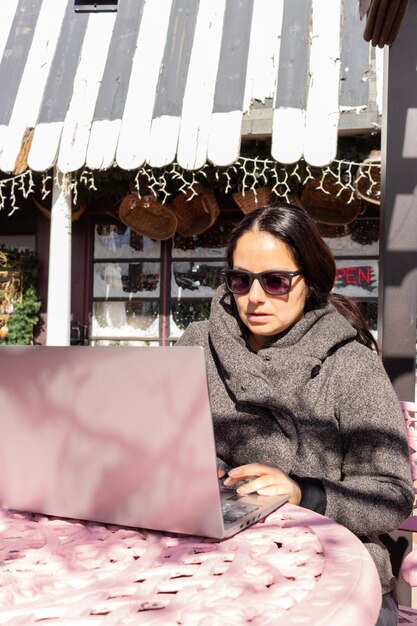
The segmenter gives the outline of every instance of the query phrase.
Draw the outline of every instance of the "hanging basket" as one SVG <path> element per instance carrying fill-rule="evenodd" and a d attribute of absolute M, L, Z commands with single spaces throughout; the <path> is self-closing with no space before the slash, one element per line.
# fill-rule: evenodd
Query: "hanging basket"
<path fill-rule="evenodd" d="M 350 188 L 343 188 L 336 178 L 327 176 L 323 180 L 320 178 L 313 178 L 308 180 L 301 194 L 301 202 L 307 212 L 318 222 L 333 225 L 343 225 L 354 221 L 358 216 L 362 207 L 360 198 L 355 197 L 350 201 L 352 193 Z"/>
<path fill-rule="evenodd" d="M 241 211 L 246 214 L 257 208 L 271 204 L 275 202 L 278 196 L 273 192 L 272 187 L 267 187 L 265 186 L 247 190 L 244 192 L 236 192 L 232 194 L 233 199 Z"/>
<path fill-rule="evenodd" d="M 199 185 L 194 185 L 195 196 L 191 189 L 183 193 L 178 194 L 173 200 L 172 203 L 178 223 L 176 233 L 183 237 L 188 237 L 201 234 L 213 225 L 219 215 L 220 211 L 214 192 L 211 188 L 205 188 Z"/>
<path fill-rule="evenodd" d="M 160 203 L 154 195 L 140 197 L 135 193 L 130 193 L 125 196 L 120 205 L 118 211 L 119 219 L 127 226 L 140 235 L 148 237 L 154 240 L 165 240 L 171 238 L 175 233 L 177 226 L 177 219 L 174 212 L 165 204 Z"/>
<path fill-rule="evenodd" d="M 355 192 L 358 197 L 372 204 L 380 205 L 381 189 L 381 152 L 374 150 L 369 155 L 358 168 L 355 184 Z"/>

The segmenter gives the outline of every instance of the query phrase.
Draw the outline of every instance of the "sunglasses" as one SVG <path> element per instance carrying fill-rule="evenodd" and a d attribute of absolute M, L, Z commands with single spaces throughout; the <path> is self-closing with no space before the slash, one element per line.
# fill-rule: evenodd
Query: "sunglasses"
<path fill-rule="evenodd" d="M 291 285 L 293 277 L 303 274 L 302 270 L 292 271 L 278 270 L 267 271 L 258 273 L 254 273 L 244 270 L 228 269 L 221 272 L 225 279 L 226 285 L 230 292 L 240 295 L 248 293 L 254 280 L 257 278 L 263 290 L 267 293 L 274 296 L 283 296 L 289 293 L 291 289 Z"/>

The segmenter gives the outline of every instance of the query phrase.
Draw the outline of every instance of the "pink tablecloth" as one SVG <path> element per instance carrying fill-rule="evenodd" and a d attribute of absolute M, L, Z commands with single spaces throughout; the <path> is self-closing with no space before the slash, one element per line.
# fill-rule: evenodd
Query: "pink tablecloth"
<path fill-rule="evenodd" d="M 0 509 L 0 625 L 77 626 L 165 625 L 190 624 L 204 626 L 244 624 L 258 625 L 279 624 L 283 626 L 297 625 L 368 626 L 375 623 L 381 602 L 381 589 L 376 569 L 365 548 L 349 531 L 322 516 L 287 504 L 264 521 L 223 542 L 197 538 L 14 513 Z"/>

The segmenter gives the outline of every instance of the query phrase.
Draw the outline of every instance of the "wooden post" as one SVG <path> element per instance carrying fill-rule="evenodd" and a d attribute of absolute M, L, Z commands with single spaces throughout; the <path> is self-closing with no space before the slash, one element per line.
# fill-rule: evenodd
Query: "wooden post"
<path fill-rule="evenodd" d="M 385 367 L 397 393 L 399 399 L 413 401 L 415 396 L 417 275 L 417 51 L 416 25 L 417 21 L 417 1 L 410 4 L 395 43 L 385 50 L 385 87 L 383 111 L 382 145 L 380 269 L 378 336 Z M 386 542 L 390 550 L 396 576 L 404 555 L 410 550 L 411 534 L 399 531 L 391 534 Z M 411 605 L 411 589 L 399 578 L 398 592 L 400 604 Z"/>
<path fill-rule="evenodd" d="M 417 39 L 414 34 L 417 21 L 417 2 L 411 2 L 399 34 L 393 46 L 385 50 L 385 89 L 382 137 L 382 191 L 381 214 L 379 306 L 378 336 L 382 349 L 385 366 L 400 399 L 414 401 L 415 390 L 416 333 L 417 277 L 417 57 Z"/>
<path fill-rule="evenodd" d="M 65 185 L 58 186 L 55 174 L 52 195 L 49 264 L 47 314 L 46 345 L 70 345 L 71 297 L 71 194 L 66 191 Z"/>

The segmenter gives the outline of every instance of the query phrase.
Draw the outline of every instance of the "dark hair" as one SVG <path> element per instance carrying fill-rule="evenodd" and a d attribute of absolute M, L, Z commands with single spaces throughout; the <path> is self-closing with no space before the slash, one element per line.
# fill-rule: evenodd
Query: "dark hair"
<path fill-rule="evenodd" d="M 331 293 L 334 285 L 336 266 L 332 252 L 322 238 L 313 218 L 303 209 L 279 200 L 273 204 L 258 208 L 248 213 L 232 231 L 227 250 L 227 262 L 229 267 L 233 267 L 233 259 L 236 246 L 241 236 L 249 231 L 259 231 L 266 232 L 285 243 L 290 250 L 298 267 L 303 270 L 304 279 L 308 289 L 308 298 L 306 304 L 306 310 L 318 309 L 331 302 L 335 307 L 351 324 L 357 331 L 357 341 L 378 351 L 378 346 L 368 327 L 360 306 L 355 301 L 340 295 Z"/>

